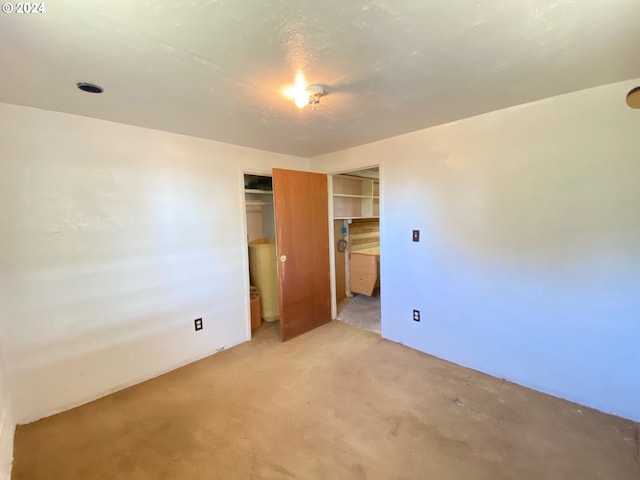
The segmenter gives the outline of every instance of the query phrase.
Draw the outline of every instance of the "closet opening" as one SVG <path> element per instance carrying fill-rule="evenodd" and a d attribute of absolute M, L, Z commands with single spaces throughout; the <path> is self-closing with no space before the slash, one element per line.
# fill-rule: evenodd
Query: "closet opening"
<path fill-rule="evenodd" d="M 348 172 L 332 176 L 333 227 L 333 236 L 335 283 L 335 300 L 337 307 L 336 319 L 381 334 L 381 309 L 380 305 L 381 293 L 380 270 L 380 186 L 379 167 L 365 169 Z"/>
<path fill-rule="evenodd" d="M 278 321 L 280 316 L 279 307 L 279 294 L 275 235 L 275 220 L 272 181 L 272 177 L 267 175 L 244 174 L 244 190 L 247 230 L 247 244 L 249 264 L 250 292 L 251 330 L 252 336 L 263 323 L 271 324 Z"/>

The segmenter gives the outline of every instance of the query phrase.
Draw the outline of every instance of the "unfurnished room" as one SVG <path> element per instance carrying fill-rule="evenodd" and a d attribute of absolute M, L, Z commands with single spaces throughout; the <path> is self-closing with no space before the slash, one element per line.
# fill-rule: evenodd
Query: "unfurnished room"
<path fill-rule="evenodd" d="M 365 0 L 361 1 L 231 0 L 52 0 L 41 2 L 2 2 L 0 17 L 0 479 L 27 480 L 324 480 L 534 480 L 640 480 L 640 0 Z"/>

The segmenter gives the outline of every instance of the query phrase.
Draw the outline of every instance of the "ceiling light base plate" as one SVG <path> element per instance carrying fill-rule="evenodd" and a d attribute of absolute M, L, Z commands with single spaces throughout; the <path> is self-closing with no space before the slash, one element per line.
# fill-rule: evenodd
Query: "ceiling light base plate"
<path fill-rule="evenodd" d="M 321 85 L 313 84 L 306 87 L 305 94 L 309 95 L 308 96 L 309 100 L 309 104 L 312 105 L 312 109 L 315 110 L 316 106 L 320 101 L 321 97 L 327 94 L 327 90 Z"/>

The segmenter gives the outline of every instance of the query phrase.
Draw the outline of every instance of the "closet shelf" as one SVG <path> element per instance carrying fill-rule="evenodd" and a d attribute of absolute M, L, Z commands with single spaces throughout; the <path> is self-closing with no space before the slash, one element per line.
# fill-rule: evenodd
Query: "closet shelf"
<path fill-rule="evenodd" d="M 273 193 L 272 191 L 268 191 L 253 189 L 246 189 L 244 190 L 245 194 L 258 194 L 269 195 L 273 195 Z"/>
<path fill-rule="evenodd" d="M 345 194 L 333 194 L 334 197 L 353 198 L 370 198 L 370 196 L 364 195 Z"/>
<path fill-rule="evenodd" d="M 338 219 L 348 219 L 379 218 L 379 181 L 370 178 L 345 175 L 335 175 L 332 179 L 333 218 Z"/>

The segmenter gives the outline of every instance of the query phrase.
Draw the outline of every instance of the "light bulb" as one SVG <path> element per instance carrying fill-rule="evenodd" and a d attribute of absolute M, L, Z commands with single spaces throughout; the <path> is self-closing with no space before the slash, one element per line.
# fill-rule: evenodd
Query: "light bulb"
<path fill-rule="evenodd" d="M 295 77 L 295 85 L 289 86 L 283 89 L 282 93 L 287 97 L 295 101 L 296 101 L 298 97 L 303 97 L 306 95 L 308 98 L 308 94 L 306 94 L 306 82 L 302 73 L 298 71 Z"/>
<path fill-rule="evenodd" d="M 298 108 L 302 109 L 303 108 L 307 105 L 309 104 L 309 97 L 307 93 L 303 92 L 296 96 L 295 100 L 295 104 Z"/>
<path fill-rule="evenodd" d="M 306 87 L 306 81 L 304 77 L 304 76 L 300 70 L 298 70 L 295 77 L 295 88 L 299 91 L 303 91 Z"/>

